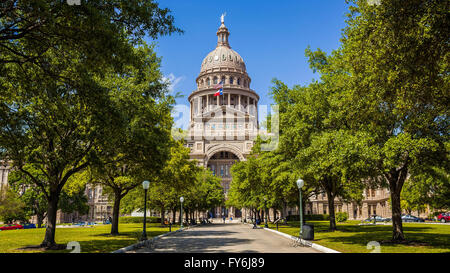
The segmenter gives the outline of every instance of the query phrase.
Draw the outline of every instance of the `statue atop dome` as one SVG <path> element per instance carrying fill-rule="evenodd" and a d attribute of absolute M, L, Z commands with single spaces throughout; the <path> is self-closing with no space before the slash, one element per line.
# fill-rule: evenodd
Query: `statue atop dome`
<path fill-rule="evenodd" d="M 224 24 L 224 17 L 226 16 L 226 12 L 222 14 L 221 17 L 221 23 Z"/>

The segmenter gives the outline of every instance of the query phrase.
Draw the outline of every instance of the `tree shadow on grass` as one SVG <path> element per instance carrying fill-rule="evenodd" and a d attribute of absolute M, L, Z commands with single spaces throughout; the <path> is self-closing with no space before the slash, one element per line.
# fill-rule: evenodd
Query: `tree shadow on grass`
<path fill-rule="evenodd" d="M 357 250 L 365 250 L 368 243 L 372 241 L 378 242 L 383 247 L 397 248 L 401 252 L 417 250 L 424 251 L 438 248 L 440 252 L 443 249 L 450 249 L 450 234 L 444 233 L 438 230 L 433 226 L 403 226 L 406 241 L 402 243 L 392 242 L 392 225 L 367 225 L 361 226 L 356 224 L 344 223 L 338 223 L 337 230 L 333 232 L 329 230 L 329 225 L 327 222 L 313 223 L 314 227 L 314 232 L 320 236 L 313 241 L 319 244 L 322 242 L 339 243 L 348 251 Z M 298 225 L 291 224 L 285 227 L 298 229 Z"/>
<path fill-rule="evenodd" d="M 108 253 L 133 244 L 138 243 L 142 235 L 142 231 L 136 230 L 138 231 L 132 231 L 122 232 L 118 235 L 111 235 L 110 233 L 94 234 L 87 236 L 93 240 L 86 240 L 86 237 L 82 240 L 76 240 L 80 245 L 80 253 Z M 168 232 L 169 231 L 147 231 L 147 235 L 149 239 Z M 73 251 L 64 249 L 65 250 L 48 250 L 44 253 L 67 253 Z"/>
<path fill-rule="evenodd" d="M 334 233 L 330 232 L 329 236 L 315 241 L 320 244 L 320 240 L 337 243 L 340 243 L 344 245 L 356 245 L 360 247 L 366 248 L 367 244 L 372 241 L 378 242 L 380 246 L 393 247 L 426 247 L 422 250 L 437 248 L 436 249 L 450 249 L 450 234 L 432 233 L 424 233 L 422 232 L 431 229 L 424 226 L 424 228 L 418 227 L 409 227 L 404 232 L 406 239 L 404 242 L 394 242 L 391 240 L 392 234 L 392 226 L 389 230 L 384 227 L 382 229 L 360 230 L 352 235 L 343 236 L 339 236 L 339 233 Z M 348 234 L 351 232 L 342 232 L 342 234 Z"/>

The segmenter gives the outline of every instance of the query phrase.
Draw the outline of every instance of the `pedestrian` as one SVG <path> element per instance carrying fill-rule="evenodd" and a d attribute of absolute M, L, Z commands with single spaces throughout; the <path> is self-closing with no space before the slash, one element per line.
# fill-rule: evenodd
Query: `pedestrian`
<path fill-rule="evenodd" d="M 225 223 L 225 221 L 226 217 L 224 215 L 223 217 L 223 223 Z"/>

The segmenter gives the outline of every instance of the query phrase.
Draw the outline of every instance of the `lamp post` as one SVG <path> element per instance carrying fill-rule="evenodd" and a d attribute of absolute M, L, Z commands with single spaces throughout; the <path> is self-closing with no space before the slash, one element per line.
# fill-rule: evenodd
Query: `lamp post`
<path fill-rule="evenodd" d="M 267 198 L 265 195 L 264 200 L 264 209 L 265 219 L 265 223 L 264 227 L 267 228 L 268 228 L 267 217 L 267 208 L 266 206 Z"/>
<path fill-rule="evenodd" d="M 180 197 L 181 208 L 180 209 L 180 228 L 183 228 L 183 207 L 184 197 Z"/>
<path fill-rule="evenodd" d="M 302 192 L 301 190 L 304 185 L 304 181 L 300 178 L 299 178 L 296 183 L 299 190 L 299 201 L 300 199 L 299 206 L 300 204 L 299 209 L 300 226 L 300 230 L 299 237 L 302 238 L 303 219 L 302 212 Z"/>
<path fill-rule="evenodd" d="M 147 193 L 150 183 L 150 182 L 146 180 L 147 181 L 143 181 L 142 185 L 144 189 L 145 194 L 144 203 L 144 213 L 143 230 L 142 239 L 140 240 L 147 240 L 146 227 L 146 209 L 147 197 Z"/>

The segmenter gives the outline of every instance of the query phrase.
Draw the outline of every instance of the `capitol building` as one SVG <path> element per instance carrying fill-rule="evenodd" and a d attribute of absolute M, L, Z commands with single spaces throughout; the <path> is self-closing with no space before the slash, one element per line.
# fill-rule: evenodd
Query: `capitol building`
<path fill-rule="evenodd" d="M 217 32 L 217 47 L 203 59 L 199 75 L 196 79 L 197 89 L 192 92 L 188 98 L 190 106 L 190 119 L 187 141 L 187 145 L 191 149 L 190 158 L 198 161 L 200 166 L 206 167 L 212 171 L 214 175 L 221 177 L 225 196 L 227 196 L 231 181 L 230 167 L 237 161 L 244 161 L 249 155 L 258 132 L 258 106 L 259 96 L 251 87 L 251 79 L 247 72 L 244 60 L 238 53 L 231 48 L 229 41 L 230 33 L 222 18 L 221 24 Z M 223 207 L 212 212 L 214 217 L 231 216 L 240 217 L 240 211 Z M 222 94 L 217 93 L 222 88 Z"/>
<path fill-rule="evenodd" d="M 221 24 L 217 31 L 217 46 L 202 60 L 199 76 L 195 79 L 197 88 L 189 95 L 188 100 L 190 108 L 189 115 L 189 125 L 186 138 L 186 144 L 190 149 L 190 158 L 197 161 L 198 165 L 210 169 L 215 176 L 220 177 L 224 194 L 226 199 L 232 181 L 231 168 L 234 163 L 247 160 L 259 131 L 258 116 L 258 104 L 260 97 L 251 87 L 251 79 L 247 72 L 246 65 L 243 58 L 230 46 L 229 40 L 230 32 L 225 25 L 223 15 Z M 364 190 L 364 200 L 359 204 L 352 202 L 345 202 L 335 199 L 335 212 L 348 212 L 349 219 L 364 219 L 375 213 L 383 217 L 390 217 L 389 190 L 382 188 Z M 89 211 L 88 215 L 68 214 L 58 211 L 58 223 L 77 221 L 101 221 L 112 215 L 112 203 L 103 192 L 102 187 L 88 185 L 85 190 L 88 199 Z M 309 198 L 306 203 L 305 214 L 329 214 L 328 203 L 325 194 L 318 194 Z M 241 209 L 224 207 L 211 208 L 212 218 L 230 217 L 237 218 L 249 218 L 249 209 Z M 10 163 L 0 160 L 0 189 L 8 186 L 8 175 L 11 170 Z M 298 215 L 298 207 L 285 207 L 281 215 Z M 280 211 L 269 209 L 269 220 L 280 215 Z M 416 214 L 421 217 L 426 215 L 427 211 Z"/>

